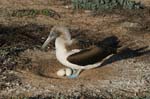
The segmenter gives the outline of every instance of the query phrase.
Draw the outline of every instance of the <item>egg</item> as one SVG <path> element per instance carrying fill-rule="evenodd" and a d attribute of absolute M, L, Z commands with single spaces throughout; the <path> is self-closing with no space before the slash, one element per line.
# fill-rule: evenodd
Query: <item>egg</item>
<path fill-rule="evenodd" d="M 66 76 L 68 76 L 72 75 L 73 72 L 72 69 L 68 68 L 66 68 L 65 71 Z"/>
<path fill-rule="evenodd" d="M 66 73 L 65 69 L 61 69 L 57 71 L 57 76 L 61 77 L 65 76 Z"/>

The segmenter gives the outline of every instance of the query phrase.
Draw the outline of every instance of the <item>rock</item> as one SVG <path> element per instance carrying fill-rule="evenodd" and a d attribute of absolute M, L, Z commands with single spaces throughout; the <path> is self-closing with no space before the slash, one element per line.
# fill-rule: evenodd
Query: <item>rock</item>
<path fill-rule="evenodd" d="M 132 22 L 125 22 L 121 24 L 122 27 L 129 28 L 140 28 L 142 26 L 138 23 Z"/>

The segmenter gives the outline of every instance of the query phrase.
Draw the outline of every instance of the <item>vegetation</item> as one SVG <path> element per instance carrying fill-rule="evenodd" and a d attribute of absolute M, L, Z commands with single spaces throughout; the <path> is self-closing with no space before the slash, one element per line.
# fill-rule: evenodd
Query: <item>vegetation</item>
<path fill-rule="evenodd" d="M 140 2 L 137 3 L 137 2 L 129 0 L 72 0 L 72 2 L 75 10 L 76 9 L 83 9 L 90 10 L 94 10 L 98 11 L 96 10 L 109 9 L 117 8 L 128 9 L 137 9 L 142 8 L 142 6 Z"/>
<path fill-rule="evenodd" d="M 10 99 L 83 99 L 81 98 L 86 99 L 90 99 L 93 97 L 86 97 L 88 96 L 84 97 L 86 96 L 76 97 L 69 97 L 62 95 L 56 95 L 58 96 L 50 97 L 43 98 L 41 97 L 13 97 Z M 144 98 L 140 97 L 136 97 L 130 98 L 132 97 L 126 97 L 126 99 L 150 99 L 150 97 L 142 97 Z M 105 98 L 99 97 L 94 97 L 94 99 L 103 99 Z M 112 96 L 112 99 L 121 99 L 124 97 L 119 97 L 113 98 Z"/>
<path fill-rule="evenodd" d="M 56 12 L 52 10 L 48 9 L 43 9 L 39 10 L 35 9 L 24 9 L 20 10 L 14 10 L 12 14 L 11 15 L 11 16 L 18 17 L 30 16 L 33 17 L 39 15 L 43 15 L 53 17 L 56 15 Z M 58 13 L 57 16 L 59 17 Z"/>

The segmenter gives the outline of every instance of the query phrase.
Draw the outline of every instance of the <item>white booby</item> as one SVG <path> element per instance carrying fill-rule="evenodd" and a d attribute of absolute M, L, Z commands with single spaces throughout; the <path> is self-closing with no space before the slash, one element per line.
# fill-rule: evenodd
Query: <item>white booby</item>
<path fill-rule="evenodd" d="M 110 58 L 113 54 L 117 52 L 116 48 L 114 48 L 112 47 L 116 44 L 113 42 L 102 42 L 98 44 L 96 44 L 84 49 L 71 49 L 75 42 L 76 44 L 76 40 L 72 39 L 71 36 L 70 32 L 69 32 L 68 28 L 67 28 L 63 26 L 54 26 L 51 30 L 51 31 L 47 39 L 42 46 L 42 50 L 43 49 L 53 40 L 55 40 L 56 56 L 57 60 L 62 64 L 74 70 L 77 70 L 77 72 L 69 77 L 72 78 L 73 78 L 78 76 L 80 72 L 84 69 L 90 69 L 95 68 L 101 65 L 106 59 Z M 75 47 L 74 45 L 73 47 Z"/>

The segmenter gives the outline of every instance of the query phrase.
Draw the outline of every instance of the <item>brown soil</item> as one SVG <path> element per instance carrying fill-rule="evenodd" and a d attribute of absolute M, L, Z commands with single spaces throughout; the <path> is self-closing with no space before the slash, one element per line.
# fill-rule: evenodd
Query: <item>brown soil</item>
<path fill-rule="evenodd" d="M 85 99 L 87 94 L 87 96 L 107 98 L 122 97 L 134 97 L 138 96 L 141 97 L 150 96 L 150 55 L 150 10 L 147 6 L 145 9 L 128 11 L 129 10 L 116 10 L 97 13 L 90 12 L 84 11 L 75 11 L 70 8 L 68 9 L 66 3 L 62 0 L 55 1 L 55 0 L 34 0 L 19 1 L 17 0 L 0 0 L 0 13 L 2 13 L 0 16 L 0 48 L 8 50 L 6 54 L 2 57 L 0 57 L 0 77 L 0 97 L 14 97 L 18 96 L 35 97 L 48 97 L 62 94 L 66 96 L 84 96 Z M 128 49 L 119 54 L 115 55 L 106 61 L 101 67 L 89 70 L 83 71 L 79 77 L 75 79 L 61 78 L 56 75 L 56 71 L 61 68 L 66 68 L 58 62 L 56 58 L 53 43 L 49 44 L 49 49 L 46 51 L 41 51 L 40 48 L 50 31 L 51 27 L 57 24 L 67 26 L 70 28 L 72 35 L 76 38 L 89 39 L 97 41 L 113 35 L 117 36 L 121 42 L 122 45 L 125 45 L 129 43 L 134 42 Z M 38 15 L 33 17 L 23 16 L 25 17 L 11 16 L 6 13 L 8 13 L 19 9 L 49 9 L 53 10 L 60 15 L 60 18 L 56 18 L 55 15 L 53 16 Z M 141 2 L 149 6 L 150 2 L 148 0 L 144 0 Z"/>

